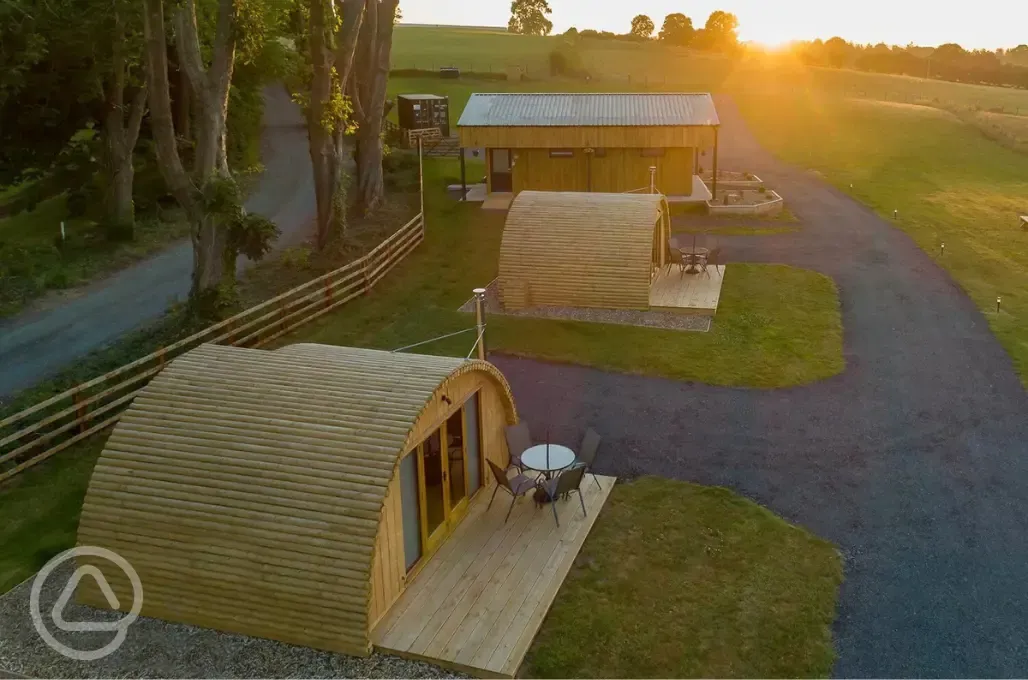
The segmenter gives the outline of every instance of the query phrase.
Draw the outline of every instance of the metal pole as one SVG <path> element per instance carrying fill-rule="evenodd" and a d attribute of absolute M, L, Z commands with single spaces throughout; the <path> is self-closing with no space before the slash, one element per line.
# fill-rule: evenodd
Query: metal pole
<path fill-rule="evenodd" d="M 459 151 L 460 155 L 461 189 L 462 187 L 461 201 L 466 201 L 468 189 L 467 190 L 466 175 L 465 150 L 462 146 Z"/>
<path fill-rule="evenodd" d="M 423 227 L 425 222 L 424 199 L 424 187 L 423 164 L 423 148 L 422 139 L 419 135 L 418 140 L 419 179 L 419 185 L 420 213 L 422 220 Z"/>
<path fill-rule="evenodd" d="M 655 184 L 655 177 L 657 169 L 656 166 L 649 166 L 649 193 L 652 194 L 656 193 Z"/>
<path fill-rule="evenodd" d="M 712 199 L 716 199 L 717 195 L 718 163 L 718 134 L 719 128 L 714 126 L 713 168 L 712 193 Z"/>
<path fill-rule="evenodd" d="M 477 345 L 478 351 L 478 359 L 485 361 L 487 356 L 485 334 L 485 302 L 486 288 L 477 288 L 473 290 L 475 297 L 476 323 L 478 339 Z"/>

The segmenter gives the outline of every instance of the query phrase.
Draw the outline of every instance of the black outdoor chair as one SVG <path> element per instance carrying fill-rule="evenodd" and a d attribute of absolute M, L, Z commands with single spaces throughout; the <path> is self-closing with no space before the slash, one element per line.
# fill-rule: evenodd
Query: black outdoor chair
<path fill-rule="evenodd" d="M 555 478 L 538 485 L 544 499 L 549 500 L 557 526 L 559 527 L 559 519 L 557 514 L 556 503 L 559 498 L 569 496 L 571 492 L 578 493 L 584 516 L 587 516 L 583 495 L 580 490 L 580 485 L 586 471 L 586 467 L 573 467 L 561 473 Z"/>
<path fill-rule="evenodd" d="M 594 463 L 597 453 L 601 438 L 592 428 L 588 428 L 584 435 L 576 461 L 572 467 L 574 468 L 581 467 L 585 468 L 586 472 L 592 475 L 597 486 L 602 489 L 602 486 L 593 470 Z"/>
<path fill-rule="evenodd" d="M 720 274 L 719 265 L 724 264 L 721 258 L 722 252 L 720 247 L 716 247 L 711 249 L 701 264 L 701 270 L 709 276 L 707 269 L 708 266 L 713 265 L 718 274 Z"/>
<path fill-rule="evenodd" d="M 523 475 L 519 474 L 512 478 L 508 478 L 506 472 L 491 461 L 487 461 L 497 483 L 486 510 L 490 508 L 496 494 L 501 487 L 512 496 L 512 501 L 504 521 L 507 521 L 517 499 L 531 491 L 537 486 L 535 481 Z"/>
<path fill-rule="evenodd" d="M 672 267 L 676 265 L 680 268 L 680 276 L 684 275 L 685 268 L 687 263 L 681 252 L 676 249 L 670 249 L 666 255 L 666 273 L 670 274 Z"/>
<path fill-rule="evenodd" d="M 510 456 L 509 467 L 516 467 L 523 472 L 524 468 L 521 462 L 521 454 L 532 446 L 530 431 L 526 422 L 522 421 L 517 424 L 505 427 L 505 436 Z"/>

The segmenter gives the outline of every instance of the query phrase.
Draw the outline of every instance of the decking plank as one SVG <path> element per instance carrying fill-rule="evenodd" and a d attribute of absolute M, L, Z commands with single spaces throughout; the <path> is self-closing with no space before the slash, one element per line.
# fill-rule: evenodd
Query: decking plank
<path fill-rule="evenodd" d="M 489 500 L 487 494 L 475 499 L 464 521 L 414 580 L 372 634 L 373 643 L 382 651 L 428 660 L 443 666 L 487 677 L 513 677 L 615 482 L 613 477 L 600 477 L 603 486 L 599 490 L 588 475 L 583 481 L 588 516 L 583 518 L 576 497 L 559 505 L 561 524 L 558 528 L 548 507 L 537 510 L 529 499 L 520 500 L 506 525 L 503 520 L 507 507 L 498 500 L 487 514 L 484 509 Z"/>

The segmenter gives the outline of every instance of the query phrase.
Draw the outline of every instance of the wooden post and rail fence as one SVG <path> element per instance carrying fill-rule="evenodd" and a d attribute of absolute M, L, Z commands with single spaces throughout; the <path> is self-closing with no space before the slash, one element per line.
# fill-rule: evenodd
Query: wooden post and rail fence
<path fill-rule="evenodd" d="M 356 260 L 132 362 L 0 420 L 0 484 L 29 468 L 115 424 L 131 401 L 170 360 L 202 344 L 209 343 L 259 348 L 334 310 L 370 290 L 423 241 L 425 232 L 423 191 L 420 212 L 371 251 Z"/>

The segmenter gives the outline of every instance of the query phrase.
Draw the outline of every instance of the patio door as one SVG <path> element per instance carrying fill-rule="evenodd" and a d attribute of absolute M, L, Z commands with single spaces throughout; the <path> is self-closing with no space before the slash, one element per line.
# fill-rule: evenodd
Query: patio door
<path fill-rule="evenodd" d="M 401 461 L 400 470 L 405 560 L 408 571 L 416 565 L 424 555 L 431 554 L 456 526 L 467 511 L 471 497 L 481 486 L 481 450 L 479 438 L 479 401 L 476 393 L 459 409 L 451 415 L 419 445 Z"/>

